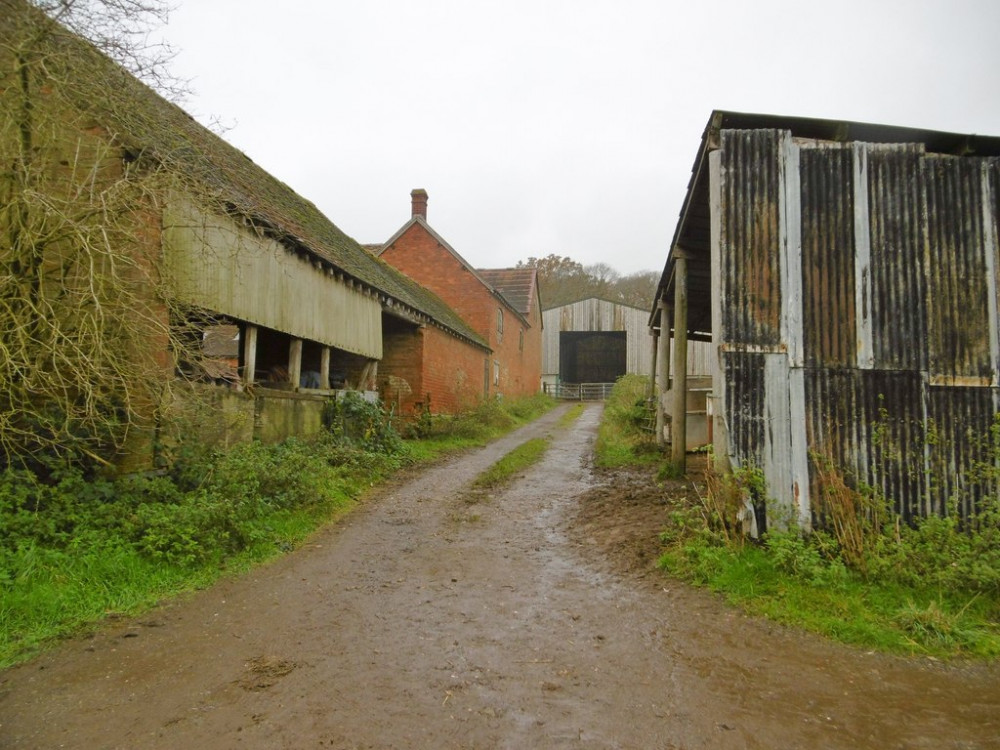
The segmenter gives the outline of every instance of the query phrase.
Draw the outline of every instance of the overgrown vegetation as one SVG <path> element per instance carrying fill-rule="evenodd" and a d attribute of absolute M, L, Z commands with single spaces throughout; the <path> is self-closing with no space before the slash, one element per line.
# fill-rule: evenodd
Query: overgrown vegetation
<path fill-rule="evenodd" d="M 649 413 L 647 405 L 649 379 L 645 376 L 630 374 L 622 377 L 616 382 L 606 403 L 595 445 L 595 465 L 604 468 L 614 468 L 638 464 L 651 465 L 663 462 L 663 457 L 656 444 L 654 434 L 641 429 L 647 422 Z"/>
<path fill-rule="evenodd" d="M 320 526 L 348 511 L 373 485 L 400 468 L 492 437 L 526 422 L 554 404 L 546 398 L 486 403 L 465 415 L 439 420 L 434 439 L 402 441 L 382 408 L 352 395 L 330 404 L 326 414 L 327 431 L 311 441 L 292 439 L 273 446 L 254 442 L 214 451 L 195 444 L 180 445 L 170 469 L 164 474 L 107 479 L 86 477 L 78 467 L 66 467 L 40 476 L 21 468 L 0 472 L 0 668 L 23 659 L 54 638 L 76 632 L 109 615 L 142 611 L 168 596 L 208 585 L 223 574 L 239 572 L 293 548 Z M 445 424 L 466 426 L 463 438 L 449 438 L 445 432 Z"/>
<path fill-rule="evenodd" d="M 168 7 L 157 0 L 4 0 L 0 5 L 0 301 L 0 469 L 10 466 L 42 472 L 72 464 L 93 469 L 113 462 L 138 427 L 151 428 L 158 407 L 169 399 L 169 364 L 163 360 L 167 348 L 179 357 L 185 345 L 169 322 L 186 314 L 161 278 L 152 255 L 145 251 L 154 232 L 151 220 L 166 183 L 185 178 L 162 157 L 154 164 L 133 150 L 126 132 L 136 125 L 135 95 L 142 87 L 128 74 L 133 73 L 161 90 L 178 89 L 163 73 L 169 51 L 147 43 L 148 31 L 164 19 Z M 66 27 L 94 45 L 67 34 Z"/>
<path fill-rule="evenodd" d="M 805 536 L 796 531 L 769 531 L 756 541 L 749 535 L 754 518 L 748 507 L 766 501 L 762 471 L 752 466 L 740 467 L 728 475 L 708 474 L 697 504 L 672 507 L 661 537 L 664 547 L 660 566 L 679 577 L 712 588 L 746 611 L 819 632 L 844 642 L 891 651 L 944 657 L 965 656 L 988 658 L 1000 656 L 1000 498 L 984 498 L 977 516 L 969 522 L 961 521 L 956 497 L 948 513 L 905 524 L 872 487 L 853 488 L 829 457 L 812 456 L 824 490 L 816 505 L 825 527 Z M 652 461 L 641 432 L 637 413 L 644 386 L 622 380 L 607 406 L 598 447 L 600 463 L 606 466 L 648 464 Z M 988 459 L 980 471 L 993 470 L 998 463 Z"/>

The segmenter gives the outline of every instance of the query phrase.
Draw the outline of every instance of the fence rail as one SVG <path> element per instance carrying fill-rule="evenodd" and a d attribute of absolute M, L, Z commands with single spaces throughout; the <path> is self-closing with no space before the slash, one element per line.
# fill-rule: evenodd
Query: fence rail
<path fill-rule="evenodd" d="M 559 383 L 545 389 L 557 399 L 588 401 L 602 401 L 608 398 L 614 383 Z"/>

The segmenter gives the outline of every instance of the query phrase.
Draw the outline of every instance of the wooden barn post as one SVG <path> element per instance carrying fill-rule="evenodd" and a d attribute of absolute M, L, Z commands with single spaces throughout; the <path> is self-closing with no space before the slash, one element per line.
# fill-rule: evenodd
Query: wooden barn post
<path fill-rule="evenodd" d="M 687 399 L 688 295 L 687 253 L 678 249 L 674 266 L 674 310 L 673 407 L 671 431 L 672 445 L 672 460 L 675 470 L 683 473 L 686 469 L 686 421 Z"/>

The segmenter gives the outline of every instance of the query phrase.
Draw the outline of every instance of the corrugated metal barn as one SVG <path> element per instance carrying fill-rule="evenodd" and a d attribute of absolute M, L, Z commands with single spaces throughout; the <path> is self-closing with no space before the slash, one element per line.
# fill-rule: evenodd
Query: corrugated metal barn
<path fill-rule="evenodd" d="M 591 298 L 543 311 L 543 347 L 542 378 L 547 390 L 559 383 L 590 383 L 613 382 L 622 374 L 650 374 L 652 363 L 650 332 L 647 325 L 648 311 L 596 298 Z M 704 344 L 693 344 L 689 372 L 696 375 L 708 374 L 708 349 Z"/>
<path fill-rule="evenodd" d="M 832 465 L 851 485 L 876 487 L 904 518 L 944 512 L 952 500 L 966 516 L 986 494 L 996 494 L 996 452 L 991 449 L 991 427 L 1000 408 L 1000 338 L 997 290 L 999 139 L 857 123 L 715 112 L 706 127 L 658 293 L 658 300 L 685 305 L 684 335 L 710 338 L 719 367 L 712 388 L 716 456 L 733 467 L 758 466 L 765 475 L 768 495 L 805 528 L 820 516 L 818 468 Z"/>

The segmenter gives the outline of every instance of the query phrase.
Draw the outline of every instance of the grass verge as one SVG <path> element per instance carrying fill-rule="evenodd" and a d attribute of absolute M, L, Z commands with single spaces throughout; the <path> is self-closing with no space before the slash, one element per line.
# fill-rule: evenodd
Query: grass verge
<path fill-rule="evenodd" d="M 762 545 L 732 546 L 702 538 L 671 545 L 659 561 L 662 568 L 684 579 L 722 594 L 726 600 L 747 612 L 815 632 L 845 643 L 895 653 L 946 658 L 966 657 L 990 659 L 1000 656 L 1000 630 L 997 625 L 998 602 L 994 596 L 905 585 L 891 581 L 868 581 L 834 562 L 822 563 L 811 553 L 809 541 L 787 536 L 773 536 Z M 777 545 L 800 550 L 796 555 L 810 563 L 792 563 L 786 553 L 775 553 Z"/>
<path fill-rule="evenodd" d="M 550 438 L 534 438 L 520 445 L 511 451 L 476 478 L 472 487 L 494 489 L 505 483 L 512 477 L 525 469 L 541 460 L 550 443 Z"/>
<path fill-rule="evenodd" d="M 654 436 L 641 429 L 647 418 L 646 399 L 649 379 L 639 375 L 625 375 L 616 382 L 606 403 L 595 444 L 595 466 L 602 468 L 617 468 L 640 465 L 656 465 L 663 462 L 663 457 L 656 444 Z"/>
<path fill-rule="evenodd" d="M 710 476 L 699 501 L 687 506 L 674 506 L 662 535 L 663 550 L 659 565 L 670 574 L 716 592 L 746 612 L 822 634 L 847 644 L 895 653 L 946 658 L 995 659 L 1000 653 L 1000 510 L 988 506 L 971 530 L 952 518 L 931 518 L 912 527 L 897 523 L 882 501 L 863 497 L 848 488 L 841 477 L 827 467 L 822 477 L 826 499 L 839 498 L 841 504 L 832 510 L 854 509 L 839 515 L 836 529 L 803 536 L 796 532 L 770 532 L 758 543 L 741 537 L 736 520 L 744 492 L 753 490 L 762 481 L 757 470 L 745 469 L 727 477 Z M 596 464 L 604 467 L 659 466 L 659 479 L 667 478 L 671 467 L 641 431 L 642 403 L 648 381 L 636 375 L 620 379 L 607 403 L 596 447 Z"/>
<path fill-rule="evenodd" d="M 91 630 L 106 617 L 139 614 L 167 598 L 209 586 L 222 576 L 239 574 L 297 547 L 320 527 L 351 511 L 367 491 L 404 467 L 433 460 L 441 455 L 484 443 L 540 415 L 556 403 L 550 398 L 534 398 L 485 403 L 466 415 L 437 419 L 436 431 L 425 440 L 401 440 L 378 407 L 350 401 L 334 403 L 326 416 L 329 429 L 315 441 L 291 440 L 277 445 L 243 444 L 226 451 L 208 451 L 195 445 L 179 452 L 168 476 L 128 477 L 116 481 L 88 478 L 71 470 L 55 472 L 44 481 L 26 472 L 0 472 L 0 669 L 25 660 L 58 639 Z"/>

